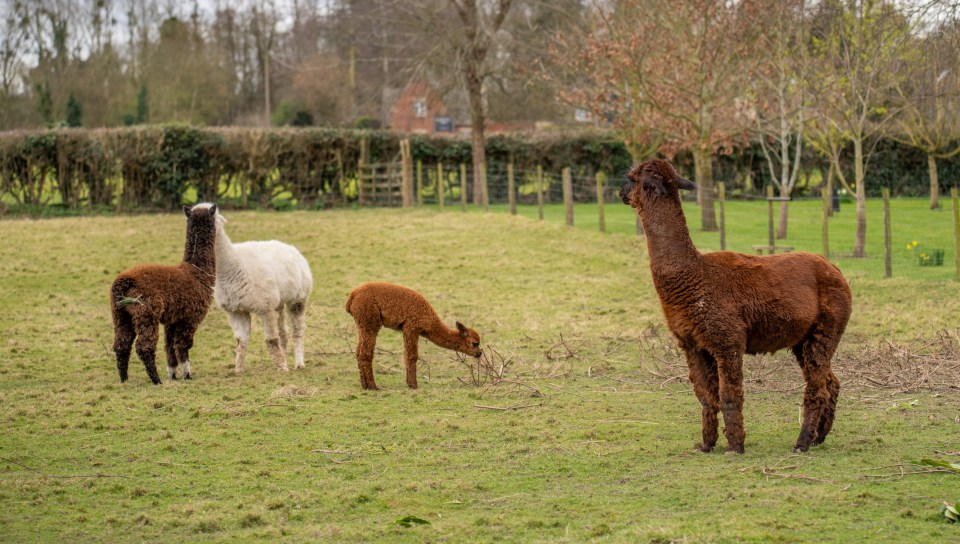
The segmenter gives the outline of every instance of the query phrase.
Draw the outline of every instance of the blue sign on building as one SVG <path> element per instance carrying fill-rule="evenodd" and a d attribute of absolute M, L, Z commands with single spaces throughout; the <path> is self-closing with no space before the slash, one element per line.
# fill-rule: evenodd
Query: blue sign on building
<path fill-rule="evenodd" d="M 452 118 L 448 116 L 438 116 L 434 118 L 434 124 L 435 132 L 454 132 L 454 126 Z"/>

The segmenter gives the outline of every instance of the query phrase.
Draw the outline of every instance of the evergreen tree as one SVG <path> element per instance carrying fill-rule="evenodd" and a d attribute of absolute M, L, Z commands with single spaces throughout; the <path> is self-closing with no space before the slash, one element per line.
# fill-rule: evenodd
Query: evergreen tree
<path fill-rule="evenodd" d="M 78 127 L 82 126 L 82 105 L 73 92 L 71 92 L 68 97 L 66 108 L 66 125 L 69 127 Z"/>

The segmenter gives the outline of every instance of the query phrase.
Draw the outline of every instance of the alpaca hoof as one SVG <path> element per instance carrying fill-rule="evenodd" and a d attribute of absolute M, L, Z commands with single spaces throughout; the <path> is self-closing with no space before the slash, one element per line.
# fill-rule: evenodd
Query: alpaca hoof
<path fill-rule="evenodd" d="M 792 449 L 792 453 L 805 453 L 809 450 L 809 446 L 805 446 L 797 445 Z"/>
<path fill-rule="evenodd" d="M 305 368 L 305 364 L 301 362 L 302 363 L 298 363 L 295 365 L 295 369 L 299 370 Z"/>
<path fill-rule="evenodd" d="M 178 379 L 175 373 L 174 372 L 168 373 L 171 380 L 175 381 Z"/>
<path fill-rule="evenodd" d="M 282 366 L 284 367 L 278 367 L 278 371 L 285 372 L 289 372 L 289 368 L 286 366 Z"/>
<path fill-rule="evenodd" d="M 192 380 L 192 375 L 188 372 L 189 373 L 185 373 L 183 377 L 184 380 Z"/>
<path fill-rule="evenodd" d="M 725 452 L 726 455 L 735 454 L 743 454 L 745 450 L 743 446 L 742 445 L 740 446 L 728 446 L 727 450 Z"/>
<path fill-rule="evenodd" d="M 156 380 L 152 380 L 153 385 L 161 385 L 162 383 L 162 381 L 158 379 L 154 379 Z"/>
<path fill-rule="evenodd" d="M 714 446 L 707 446 L 701 443 L 699 443 L 694 445 L 695 450 L 704 453 L 709 453 L 713 450 Z"/>

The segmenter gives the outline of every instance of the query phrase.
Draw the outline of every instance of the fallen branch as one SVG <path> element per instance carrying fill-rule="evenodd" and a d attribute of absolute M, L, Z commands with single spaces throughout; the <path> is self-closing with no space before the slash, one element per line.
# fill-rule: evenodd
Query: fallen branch
<path fill-rule="evenodd" d="M 543 405 L 543 403 L 537 403 L 535 404 L 519 405 L 503 407 L 494 406 L 478 405 L 474 405 L 475 408 L 502 411 L 518 410 L 522 409 L 535 407 L 539 407 Z"/>
<path fill-rule="evenodd" d="M 0 458 L 0 461 L 4 461 L 21 467 L 47 478 L 67 479 L 80 478 L 123 478 L 128 479 L 130 476 L 106 474 L 80 475 L 57 475 L 49 474 L 34 468 L 12 460 L 7 458 Z"/>

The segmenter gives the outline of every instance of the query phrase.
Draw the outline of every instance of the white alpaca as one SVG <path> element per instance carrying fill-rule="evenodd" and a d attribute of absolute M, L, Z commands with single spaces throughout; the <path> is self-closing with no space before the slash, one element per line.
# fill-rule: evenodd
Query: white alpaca
<path fill-rule="evenodd" d="M 257 314 L 263 323 L 267 348 L 279 370 L 288 371 L 285 356 L 287 339 L 283 316 L 285 308 L 289 315 L 293 337 L 295 368 L 304 368 L 305 305 L 312 288 L 312 275 L 307 261 L 295 247 L 278 241 L 255 241 L 232 244 L 223 227 L 226 219 L 218 215 L 216 251 L 216 281 L 214 292 L 216 303 L 225 310 L 237 341 L 235 371 L 242 372 L 251 331 L 251 313 Z"/>

